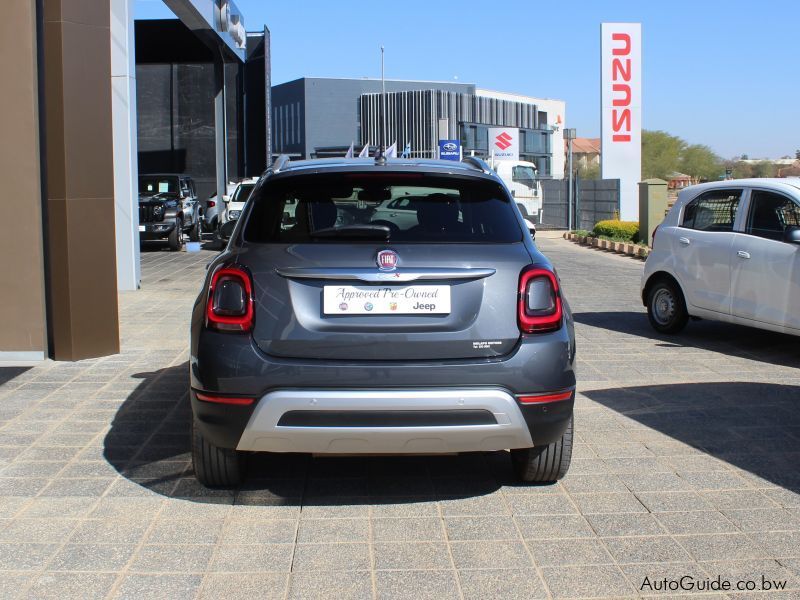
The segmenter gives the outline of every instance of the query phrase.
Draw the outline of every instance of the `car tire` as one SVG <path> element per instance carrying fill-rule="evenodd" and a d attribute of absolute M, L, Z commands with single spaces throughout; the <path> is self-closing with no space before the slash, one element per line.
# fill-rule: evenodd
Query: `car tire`
<path fill-rule="evenodd" d="M 183 238 L 182 223 L 179 217 L 176 221 L 174 229 L 170 233 L 168 237 L 168 241 L 170 250 L 175 251 L 180 250 L 183 243 Z"/>
<path fill-rule="evenodd" d="M 681 331 L 687 324 L 689 317 L 682 292 L 675 282 L 668 279 L 660 279 L 649 288 L 647 299 L 647 312 L 649 321 L 652 327 L 660 333 L 671 334 Z"/>
<path fill-rule="evenodd" d="M 192 226 L 189 231 L 189 238 L 191 242 L 196 242 L 200 240 L 200 227 L 199 222 L 195 222 Z"/>
<path fill-rule="evenodd" d="M 564 477 L 568 470 L 571 460 L 573 440 L 573 418 L 571 415 L 567 428 L 559 441 L 543 446 L 511 450 L 512 465 L 517 476 L 521 481 L 529 483 L 552 483 Z"/>
<path fill-rule="evenodd" d="M 219 448 L 208 441 L 202 434 L 193 419 L 192 428 L 192 460 L 195 476 L 200 483 L 207 487 L 231 487 L 239 485 L 243 481 L 246 465 L 246 455 L 242 452 L 235 450 Z"/>

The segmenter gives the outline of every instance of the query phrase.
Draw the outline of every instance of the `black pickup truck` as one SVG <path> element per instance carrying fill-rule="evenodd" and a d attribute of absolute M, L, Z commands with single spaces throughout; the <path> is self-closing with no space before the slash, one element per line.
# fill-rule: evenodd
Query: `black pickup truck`
<path fill-rule="evenodd" d="M 200 237 L 200 224 L 199 205 L 193 180 L 188 176 L 177 174 L 141 174 L 139 178 L 139 223 L 140 241 L 167 240 L 171 250 L 179 250 L 183 244 L 184 234 L 188 235 L 191 241 L 198 241 Z"/>

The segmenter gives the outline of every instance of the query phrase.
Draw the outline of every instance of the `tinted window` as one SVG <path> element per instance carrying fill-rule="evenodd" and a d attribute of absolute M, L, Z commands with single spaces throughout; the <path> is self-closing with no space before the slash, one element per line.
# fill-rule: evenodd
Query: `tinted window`
<path fill-rule="evenodd" d="M 703 231 L 716 231 L 721 232 L 732 231 L 741 196 L 741 190 L 713 190 L 703 194 L 685 206 L 682 227 Z"/>
<path fill-rule="evenodd" d="M 777 193 L 756 190 L 752 192 L 746 233 L 765 238 L 777 240 L 782 240 L 785 230 L 789 227 L 800 227 L 800 206 L 787 197 Z"/>
<path fill-rule="evenodd" d="M 253 190 L 256 184 L 242 184 L 237 187 L 231 200 L 231 201 L 235 202 L 239 202 L 243 203 L 247 201 Z"/>
<path fill-rule="evenodd" d="M 389 230 L 389 240 L 399 242 L 478 242 L 503 243 L 520 242 L 522 233 L 513 209 L 502 187 L 495 182 L 455 177 L 439 177 L 414 174 L 347 173 L 336 175 L 309 175 L 293 176 L 266 182 L 254 192 L 251 211 L 245 227 L 244 236 L 247 241 L 285 243 L 355 241 L 344 234 L 355 229 Z M 348 228 L 335 237 L 317 237 L 317 231 Z"/>

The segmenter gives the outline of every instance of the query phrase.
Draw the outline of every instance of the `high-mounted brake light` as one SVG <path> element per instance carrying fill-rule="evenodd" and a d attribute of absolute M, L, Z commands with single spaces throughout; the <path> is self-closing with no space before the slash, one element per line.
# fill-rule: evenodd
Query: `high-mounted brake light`
<path fill-rule="evenodd" d="M 563 313 L 558 280 L 553 272 L 548 269 L 534 266 L 529 266 L 522 270 L 519 281 L 518 298 L 518 322 L 520 330 L 524 333 L 536 333 L 552 331 L 560 329 Z"/>
<path fill-rule="evenodd" d="M 254 318 L 253 287 L 249 273 L 239 266 L 224 266 L 213 273 L 209 287 L 206 314 L 206 324 L 208 328 L 229 332 L 248 332 L 253 328 Z"/>

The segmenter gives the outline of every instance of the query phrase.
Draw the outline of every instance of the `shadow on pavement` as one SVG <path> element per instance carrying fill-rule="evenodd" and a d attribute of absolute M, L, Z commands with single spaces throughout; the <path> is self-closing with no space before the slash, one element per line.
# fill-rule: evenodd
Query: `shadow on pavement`
<path fill-rule="evenodd" d="M 11 381 L 18 376 L 28 371 L 32 367 L 0 367 L 0 386 Z"/>
<path fill-rule="evenodd" d="M 652 329 L 645 312 L 621 311 L 619 312 L 577 312 L 573 315 L 576 322 L 581 324 L 604 329 L 617 333 L 622 332 L 628 334 L 659 341 L 661 345 L 681 347 L 692 347 L 721 353 L 730 356 L 754 360 L 777 365 L 800 368 L 800 353 L 798 349 L 800 337 L 721 322 L 701 320 L 689 322 L 683 331 L 674 335 L 663 335 Z"/>
<path fill-rule="evenodd" d="M 208 489 L 198 484 L 193 475 L 189 450 L 191 413 L 187 390 L 188 363 L 154 372 L 137 374 L 141 382 L 119 409 L 104 440 L 104 456 L 118 472 L 137 485 L 171 498 L 182 498 L 202 502 L 278 505 L 318 505 L 393 504 L 432 501 L 445 498 L 467 498 L 491 493 L 503 486 L 517 486 L 507 452 L 436 456 L 313 457 L 305 454 L 255 454 L 251 456 L 245 482 L 237 489 Z"/>
<path fill-rule="evenodd" d="M 588 391 L 584 392 L 587 397 L 633 420 L 777 485 L 796 492 L 800 491 L 800 387 L 767 383 L 731 382 L 716 382 L 641 386 Z"/>

